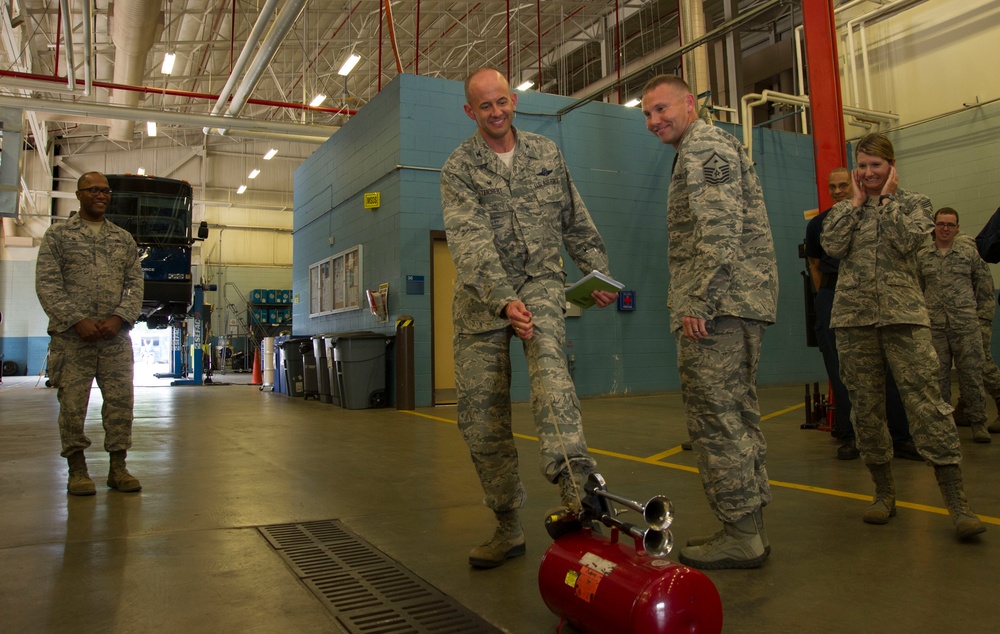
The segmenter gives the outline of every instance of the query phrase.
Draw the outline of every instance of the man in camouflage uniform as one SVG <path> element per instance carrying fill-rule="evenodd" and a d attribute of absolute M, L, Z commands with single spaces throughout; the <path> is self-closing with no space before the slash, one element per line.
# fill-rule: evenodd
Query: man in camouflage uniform
<path fill-rule="evenodd" d="M 514 335 L 522 340 L 531 384 L 531 405 L 540 441 L 542 474 L 551 482 L 559 482 L 562 500 L 571 511 L 579 513 L 582 485 L 596 465 L 586 450 L 578 401 L 565 357 L 565 293 L 560 251 L 562 245 L 585 274 L 595 270 L 609 273 L 604 243 L 571 179 L 561 152 L 551 140 L 512 127 L 517 97 L 502 74 L 493 69 L 480 69 L 465 79 L 466 114 L 477 123 L 479 129 L 453 152 L 441 171 L 441 196 L 448 243 L 457 271 L 453 310 L 455 373 L 458 402 L 458 422 L 485 492 L 485 504 L 494 511 L 499 524 L 492 539 L 470 552 L 470 565 L 491 568 L 525 552 L 524 538 L 517 513 L 526 495 L 518 473 L 518 457 L 511 430 L 510 371 L 510 341 Z M 592 296 L 601 308 L 615 301 L 617 294 L 597 291 Z"/>
<path fill-rule="evenodd" d="M 993 323 L 997 301 L 996 291 L 991 279 L 990 287 L 980 289 L 982 296 L 977 298 L 978 313 L 984 351 L 984 362 L 983 381 L 985 390 L 996 404 L 998 415 L 990 424 L 987 430 L 991 433 L 1000 433 L 1000 370 L 993 358 L 992 345 L 991 341 L 992 337 Z M 977 251 L 986 263 L 1000 263 L 1000 209 L 997 209 L 975 239 Z M 960 422 L 956 415 L 956 423 Z"/>
<path fill-rule="evenodd" d="M 951 369 L 953 360 L 958 375 L 961 398 L 964 405 L 965 419 L 972 428 L 974 441 L 988 444 L 991 440 L 987 427 L 983 381 L 984 354 L 982 337 L 979 324 L 977 299 L 986 296 L 991 310 L 993 305 L 992 292 L 982 294 L 981 289 L 992 288 L 992 278 L 985 263 L 979 255 L 972 240 L 964 236 L 958 239 L 959 223 L 958 212 L 948 207 L 942 207 L 935 214 L 935 227 L 932 243 L 921 248 L 917 255 L 921 282 L 930 320 L 932 340 L 939 362 L 939 379 L 941 394 L 945 403 L 951 403 Z"/>
<path fill-rule="evenodd" d="M 932 466 L 959 538 L 966 540 L 987 530 L 969 507 L 962 482 L 959 438 L 952 417 L 952 407 L 942 399 L 938 383 L 938 362 L 931 339 L 927 309 L 917 278 L 915 254 L 933 228 L 930 200 L 923 195 L 899 188 L 893 146 L 883 134 L 868 134 L 855 145 L 856 167 L 852 175 L 852 198 L 835 204 L 824 221 L 821 242 L 828 254 L 841 260 L 830 326 L 835 330 L 843 380 L 850 390 L 858 448 L 876 486 L 873 502 L 863 513 L 864 522 L 883 525 L 895 516 L 895 489 L 891 469 L 892 445 L 885 418 L 884 398 L 886 367 L 890 367 L 899 387 L 917 450 Z"/>
<path fill-rule="evenodd" d="M 770 554 L 761 509 L 772 499 L 765 466 L 766 444 L 761 428 L 755 379 L 765 327 L 775 321 L 778 284 L 774 247 L 759 180 L 738 139 L 698 118 L 696 100 L 685 82 L 674 75 L 660 75 L 649 81 L 643 91 L 642 106 L 648 130 L 677 150 L 668 197 L 669 283 L 668 304 L 671 331 L 676 332 L 679 368 L 688 429 L 698 461 L 706 497 L 724 528 L 714 535 L 692 539 L 680 552 L 680 562 L 699 568 L 751 568 L 760 566 Z"/>
<path fill-rule="evenodd" d="M 80 177 L 76 194 L 80 204 L 79 212 L 64 222 L 52 225 L 45 233 L 39 252 L 36 269 L 36 293 L 49 319 L 48 332 L 51 337 L 48 360 L 48 373 L 51 384 L 58 389 L 61 454 L 69 463 L 68 493 L 75 495 L 92 495 L 97 491 L 88 473 L 84 452 L 91 444 L 84 428 L 92 384 L 95 378 L 103 396 L 102 418 L 105 431 L 104 449 L 110 453 L 109 487 L 128 492 L 141 490 L 140 482 L 125 469 L 126 450 L 130 447 L 133 416 L 133 352 L 129 331 L 140 313 L 145 283 L 135 241 L 129 233 L 104 218 L 111 194 L 107 180 L 101 173 L 89 172 Z"/>

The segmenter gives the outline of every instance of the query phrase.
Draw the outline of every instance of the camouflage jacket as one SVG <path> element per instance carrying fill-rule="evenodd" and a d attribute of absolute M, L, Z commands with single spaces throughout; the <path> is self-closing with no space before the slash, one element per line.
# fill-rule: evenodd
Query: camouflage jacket
<path fill-rule="evenodd" d="M 738 139 L 700 119 L 690 124 L 680 141 L 670 184 L 667 215 L 669 273 L 668 305 L 672 332 L 680 329 L 685 316 L 710 320 L 719 316 L 731 316 L 773 323 L 776 318 L 778 280 L 774 245 L 759 180 Z"/>
<path fill-rule="evenodd" d="M 941 252 L 933 242 L 919 249 L 917 256 L 919 277 L 932 327 L 944 328 L 961 324 L 972 324 L 978 329 L 978 319 L 987 313 L 990 320 L 993 316 L 994 298 L 994 287 L 991 273 L 976 249 L 974 241 L 960 233 L 950 249 Z"/>
<path fill-rule="evenodd" d="M 441 197 L 448 244 L 457 272 L 453 310 L 456 333 L 477 333 L 504 328 L 509 322 L 500 314 L 507 304 L 518 299 L 518 291 L 527 280 L 540 278 L 565 279 L 559 248 L 563 246 L 583 273 L 599 270 L 610 275 L 605 246 L 570 176 L 562 154 L 554 142 L 540 135 L 516 130 L 517 140 L 511 170 L 486 144 L 478 132 L 462 143 L 446 161 L 441 174 Z"/>
<path fill-rule="evenodd" d="M 48 333 L 66 332 L 83 319 L 101 320 L 113 314 L 122 318 L 129 328 L 140 315 L 143 297 L 144 280 L 136 243 L 128 232 L 106 219 L 99 234 L 95 235 L 77 214 L 65 221 L 50 226 L 43 238 L 39 251 L 36 268 L 36 292 L 43 308 L 49 318 Z"/>
<path fill-rule="evenodd" d="M 850 199 L 835 204 L 824 220 L 821 242 L 828 254 L 841 260 L 830 324 L 832 328 L 868 326 L 880 327 L 893 324 L 909 324 L 929 326 L 927 309 L 917 276 L 915 253 L 926 241 L 934 227 L 931 204 L 928 197 L 899 188 L 894 200 L 881 207 L 876 197 L 870 197 L 862 207 L 853 207 Z"/>

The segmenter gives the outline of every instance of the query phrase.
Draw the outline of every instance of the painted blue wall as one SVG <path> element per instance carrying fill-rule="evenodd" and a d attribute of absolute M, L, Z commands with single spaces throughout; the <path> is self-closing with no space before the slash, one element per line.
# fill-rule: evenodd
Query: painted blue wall
<path fill-rule="evenodd" d="M 413 315 L 415 326 L 416 403 L 431 404 L 430 291 L 430 230 L 443 230 L 439 189 L 440 169 L 447 157 L 476 127 L 463 111 L 464 96 L 461 82 L 401 74 L 299 168 L 295 175 L 294 291 L 303 299 L 294 307 L 295 334 L 371 330 L 393 334 L 396 315 Z M 679 389 L 674 341 L 667 329 L 666 196 L 674 150 L 648 133 L 639 109 L 593 102 L 559 119 L 553 115 L 572 100 L 533 92 L 520 95 L 515 126 L 551 137 L 562 148 L 576 184 L 606 242 L 613 274 L 636 293 L 636 312 L 591 309 L 581 318 L 568 319 L 566 338 L 580 396 L 645 393 Z M 811 138 L 799 135 L 757 129 L 755 139 L 757 169 L 761 177 L 777 249 L 780 285 L 778 323 L 767 332 L 758 379 L 762 385 L 824 380 L 822 361 L 817 350 L 806 348 L 799 245 L 804 234 L 803 210 L 816 206 Z M 355 245 L 363 244 L 363 287 L 373 289 L 381 282 L 389 282 L 390 321 L 376 325 L 366 310 L 308 318 L 308 265 Z M 528 396 L 523 356 L 515 352 L 514 398 L 525 401 Z M 406 275 L 423 275 L 428 283 L 424 296 L 401 293 Z M 371 191 L 381 192 L 381 208 L 374 212 L 363 210 L 362 195 Z M 581 275 L 566 256 L 570 281 Z"/>

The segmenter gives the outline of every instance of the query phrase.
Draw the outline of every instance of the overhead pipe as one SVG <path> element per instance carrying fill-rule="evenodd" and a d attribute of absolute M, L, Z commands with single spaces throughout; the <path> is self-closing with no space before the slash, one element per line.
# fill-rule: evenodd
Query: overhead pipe
<path fill-rule="evenodd" d="M 710 31 L 700 38 L 678 48 L 667 52 L 660 51 L 645 57 L 619 79 L 612 77 L 606 77 L 593 83 L 582 95 L 577 101 L 557 111 L 556 116 L 561 117 L 587 104 L 613 88 L 620 83 L 624 83 L 644 73 L 655 66 L 668 62 L 702 45 L 710 42 L 756 19 L 770 10 L 787 3 L 789 0 L 769 0 Z"/>
<path fill-rule="evenodd" d="M 276 17 L 274 23 L 261 44 L 256 56 L 249 66 L 248 70 L 241 83 L 234 91 L 233 98 L 225 115 L 234 117 L 239 115 L 249 99 L 250 94 L 258 84 L 263 74 L 275 56 L 280 45 L 303 11 L 307 0 L 289 0 Z"/>
<path fill-rule="evenodd" d="M 62 83 L 62 78 L 15 71 L 0 70 L 0 77 L 8 78 L 6 83 L 12 86 L 29 88 L 35 90 L 45 92 L 61 92 L 52 83 Z M 93 86 L 106 89 L 136 92 L 148 94 L 160 94 L 192 99 L 217 100 L 219 95 L 209 93 L 200 93 L 175 89 L 168 89 L 145 86 L 138 86 L 119 84 L 113 82 L 93 81 Z M 305 110 L 324 113 L 354 115 L 357 111 L 351 109 L 316 106 L 306 104 L 258 99 L 248 99 L 246 103 L 282 108 Z M 77 80 L 77 84 L 82 84 L 82 80 Z"/>
<path fill-rule="evenodd" d="M 798 25 L 793 31 L 796 65 L 796 75 L 798 83 L 798 90 L 797 94 L 801 96 L 806 94 L 805 85 L 805 66 L 802 45 L 804 25 Z M 861 4 L 868 2 L 874 2 L 877 0 L 853 0 L 834 8 L 833 13 L 835 15 Z M 800 116 L 801 131 L 806 134 L 808 130 L 808 118 L 804 109 Z"/>
<path fill-rule="evenodd" d="M 751 93 L 743 96 L 741 100 L 743 144 L 749 158 L 752 163 L 752 141 L 753 119 L 752 108 L 769 102 L 806 107 L 810 107 L 810 100 L 808 96 L 792 95 L 769 90 L 765 90 L 760 93 Z M 879 124 L 889 124 L 898 122 L 900 117 L 898 114 L 874 111 L 845 105 L 843 112 L 857 117 L 861 120 Z"/>
<path fill-rule="evenodd" d="M 860 96 L 858 86 L 853 33 L 855 26 L 859 26 L 863 61 L 863 73 L 866 91 L 865 98 L 866 106 L 871 108 L 871 86 L 868 59 L 868 50 L 864 27 L 866 22 L 885 15 L 909 8 L 914 5 L 922 3 L 927 0 L 897 0 L 881 6 L 869 12 L 851 20 L 847 23 L 846 34 L 848 40 L 849 56 L 849 67 L 852 77 L 853 101 L 854 105 L 860 105 Z"/>
<path fill-rule="evenodd" d="M 239 79 L 245 70 L 250 58 L 275 10 L 279 0 L 267 0 L 260 13 L 250 33 L 238 58 L 232 68 L 226 83 L 219 95 L 218 99 L 211 112 L 212 115 L 219 115 L 226 106 Z M 207 134 L 211 131 L 207 128 L 202 131 Z M 235 38 L 235 21 L 233 27 Z"/>
<path fill-rule="evenodd" d="M 711 89 L 708 68 L 708 56 L 706 46 L 702 45 L 683 56 L 684 78 L 689 84 L 693 94 L 697 95 Z M 683 41 L 700 40 L 705 34 L 705 14 L 702 0 L 681 0 L 680 5 L 681 24 Z"/>
<path fill-rule="evenodd" d="M 390 0 L 384 0 L 385 13 L 389 36 L 395 59 L 397 71 L 398 75 L 403 73 L 403 68 L 399 52 L 395 31 L 395 27 L 392 13 Z"/>
<path fill-rule="evenodd" d="M 82 95 L 90 96 L 92 89 L 93 76 L 92 63 L 94 52 L 94 38 L 92 29 L 94 16 L 93 7 L 93 0 L 82 0 L 82 22 L 84 55 L 83 60 L 84 89 Z M 74 77 L 67 72 L 67 79 Z M 75 81 L 72 81 L 72 87 L 75 88 Z"/>
<path fill-rule="evenodd" d="M 68 88 L 72 89 L 75 88 L 75 69 L 74 50 L 72 34 L 72 17 L 69 7 L 69 0 L 60 0 L 60 12 L 62 20 L 61 24 L 64 31 L 64 36 L 66 52 L 66 58 L 65 62 Z"/>
<path fill-rule="evenodd" d="M 150 120 L 160 123 L 189 126 L 223 127 L 228 129 L 260 134 L 267 133 L 293 136 L 299 139 L 310 139 L 315 142 L 324 142 L 335 132 L 339 130 L 339 126 L 323 126 L 242 119 L 235 117 L 225 117 L 129 107 L 120 105 L 38 99 L 4 95 L 0 95 L 0 107 L 8 107 L 75 116 L 93 116 L 119 120 Z"/>
<path fill-rule="evenodd" d="M 111 39 L 115 47 L 113 79 L 115 83 L 130 85 L 140 84 L 144 75 L 148 54 L 155 41 L 156 32 L 162 21 L 162 13 L 159 9 L 159 3 L 152 3 L 147 0 L 116 0 L 113 6 Z M 117 120 L 112 123 L 107 137 L 114 141 L 132 141 L 135 121 Z M 139 94 L 126 91 L 112 91 L 111 102 L 128 107 L 136 107 L 140 102 Z M 141 115 L 137 120 L 142 121 L 149 119 Z"/>

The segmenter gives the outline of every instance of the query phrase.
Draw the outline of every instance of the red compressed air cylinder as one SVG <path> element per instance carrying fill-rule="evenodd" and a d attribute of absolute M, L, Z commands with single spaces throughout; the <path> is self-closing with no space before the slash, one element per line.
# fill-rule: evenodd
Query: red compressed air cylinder
<path fill-rule="evenodd" d="M 653 558 L 631 543 L 631 538 L 619 543 L 615 530 L 612 539 L 585 529 L 560 536 L 548 549 L 542 559 L 539 571 L 539 588 L 546 606 L 563 620 L 582 632 L 594 634 L 719 634 L 722 630 L 722 606 L 718 592 L 711 580 L 699 571 L 666 559 Z"/>

